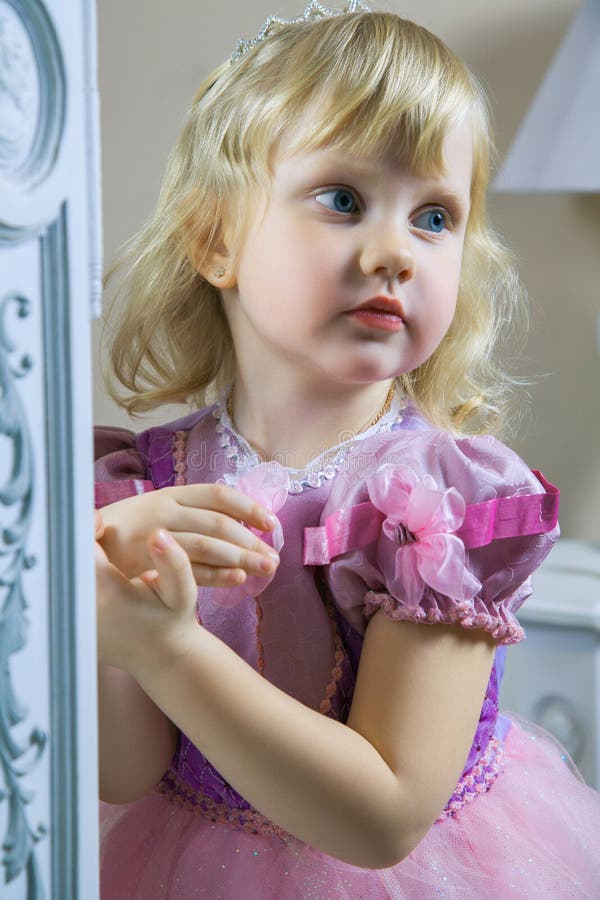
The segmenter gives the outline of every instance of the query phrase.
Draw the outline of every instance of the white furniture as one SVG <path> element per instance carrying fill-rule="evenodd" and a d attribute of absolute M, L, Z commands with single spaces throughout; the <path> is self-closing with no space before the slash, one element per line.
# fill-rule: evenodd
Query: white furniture
<path fill-rule="evenodd" d="M 600 790 L 600 548 L 576 541 L 560 540 L 533 578 L 533 596 L 527 600 L 517 615 L 526 632 L 526 641 L 508 648 L 505 674 L 500 694 L 500 710 L 512 710 L 556 735 L 568 751 L 586 781 Z"/>

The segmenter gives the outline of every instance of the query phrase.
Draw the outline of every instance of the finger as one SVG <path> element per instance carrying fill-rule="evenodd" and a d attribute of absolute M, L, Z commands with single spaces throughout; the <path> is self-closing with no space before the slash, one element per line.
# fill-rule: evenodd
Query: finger
<path fill-rule="evenodd" d="M 177 502 L 183 506 L 201 508 L 223 513 L 234 519 L 245 523 L 262 531 L 272 531 L 276 524 L 276 520 L 272 513 L 263 506 L 240 491 L 223 484 L 212 484 L 208 485 L 191 485 L 181 488 L 177 495 Z"/>
<path fill-rule="evenodd" d="M 155 567 L 157 578 L 151 578 L 151 587 L 164 605 L 173 610 L 183 610 L 190 607 L 195 607 L 197 595 L 197 589 L 188 556 L 175 540 L 163 528 L 151 533 L 149 548 Z"/>
<path fill-rule="evenodd" d="M 140 574 L 138 577 L 145 585 L 153 590 L 155 590 L 156 581 L 158 580 L 158 571 L 155 569 L 150 569 Z"/>
<path fill-rule="evenodd" d="M 183 534 L 194 535 L 206 535 L 255 552 L 269 554 L 273 548 L 242 523 L 222 513 L 207 509 L 198 510 L 191 508 L 184 508 L 174 521 L 169 524 L 169 532 L 183 545 L 181 538 Z"/>
<path fill-rule="evenodd" d="M 192 571 L 197 585 L 209 587 L 220 587 L 224 588 L 236 586 L 243 584 L 247 578 L 247 574 L 243 569 L 237 568 L 216 567 L 194 564 L 192 564 Z"/>
<path fill-rule="evenodd" d="M 174 536 L 193 564 L 217 567 L 243 569 L 249 574 L 260 576 L 270 575 L 274 572 L 279 562 L 279 556 L 272 548 L 268 547 L 266 552 L 259 553 L 245 549 L 237 545 L 202 534 L 190 534 L 184 535 L 178 534 Z"/>
<path fill-rule="evenodd" d="M 103 518 L 101 512 L 98 510 L 94 510 L 94 516 L 95 538 L 97 540 L 101 539 L 104 533 L 105 528 Z"/>

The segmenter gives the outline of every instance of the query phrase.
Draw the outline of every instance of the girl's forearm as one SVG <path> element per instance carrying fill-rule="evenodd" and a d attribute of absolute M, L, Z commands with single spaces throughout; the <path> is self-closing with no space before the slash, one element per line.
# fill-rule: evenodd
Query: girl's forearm
<path fill-rule="evenodd" d="M 100 796 L 102 800 L 112 803 L 125 803 L 142 796 L 158 782 L 168 766 L 176 746 L 176 728 L 148 696 L 128 672 L 111 666 L 98 665 L 99 763 Z"/>
<path fill-rule="evenodd" d="M 305 706 L 263 678 L 223 642 L 202 627 L 198 629 L 193 649 L 184 657 L 159 667 L 150 657 L 137 678 L 155 702 L 201 750 L 235 789 L 264 815 L 301 840 L 330 855 L 354 865 L 377 868 L 389 866 L 408 855 L 421 838 L 403 829 L 406 795 L 397 777 L 370 742 L 352 729 Z"/>

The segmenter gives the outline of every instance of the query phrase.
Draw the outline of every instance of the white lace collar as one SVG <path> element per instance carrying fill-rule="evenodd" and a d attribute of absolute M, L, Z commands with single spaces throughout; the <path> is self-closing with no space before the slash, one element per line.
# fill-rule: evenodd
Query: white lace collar
<path fill-rule="evenodd" d="M 344 459 L 354 444 L 380 432 L 389 431 L 397 423 L 401 422 L 407 405 L 406 397 L 401 391 L 395 390 L 390 409 L 377 423 L 360 433 L 325 450 L 312 459 L 303 469 L 296 469 L 285 465 L 290 477 L 290 493 L 300 493 L 306 488 L 316 488 L 321 486 L 323 479 L 329 480 L 334 478 Z M 230 385 L 220 396 L 212 414 L 217 421 L 216 428 L 219 443 L 228 459 L 235 465 L 234 479 L 258 465 L 262 460 L 254 449 L 234 428 L 227 410 L 227 401 L 230 391 Z"/>

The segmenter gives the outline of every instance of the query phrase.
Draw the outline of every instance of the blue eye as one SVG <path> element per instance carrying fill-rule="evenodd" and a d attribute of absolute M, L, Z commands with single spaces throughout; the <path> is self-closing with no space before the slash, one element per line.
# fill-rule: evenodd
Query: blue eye
<path fill-rule="evenodd" d="M 430 209 L 421 214 L 412 222 L 417 228 L 438 234 L 448 228 L 446 213 L 439 209 Z"/>
<path fill-rule="evenodd" d="M 340 213 L 354 213 L 358 211 L 358 206 L 355 195 L 351 190 L 345 189 L 331 189 L 315 196 L 315 199 L 327 208 Z M 333 206 L 328 202 L 324 203 L 320 200 L 324 197 L 333 197 Z"/>

